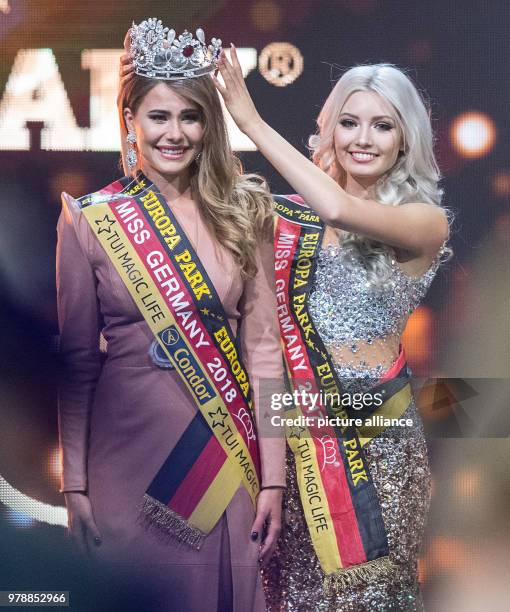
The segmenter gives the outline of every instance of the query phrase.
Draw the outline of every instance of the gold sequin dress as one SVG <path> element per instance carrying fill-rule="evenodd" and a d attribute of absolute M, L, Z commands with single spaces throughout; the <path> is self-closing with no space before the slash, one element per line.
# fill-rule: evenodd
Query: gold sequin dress
<path fill-rule="evenodd" d="M 417 561 L 428 510 L 430 493 L 430 476 L 425 438 L 414 400 L 402 416 L 413 420 L 413 426 L 405 428 L 388 428 L 364 447 L 367 461 L 380 502 L 388 539 L 391 559 L 397 568 L 369 583 L 346 587 L 327 596 L 323 589 L 324 574 L 316 557 L 305 521 L 297 484 L 293 455 L 288 451 L 287 480 L 283 527 L 278 550 L 264 573 L 267 607 L 272 612 L 292 611 L 309 612 L 316 611 L 369 612 L 423 610 L 417 574 Z M 440 253 L 426 273 L 419 277 L 410 277 L 392 260 L 392 273 L 384 289 L 376 289 L 369 283 L 364 265 L 350 255 L 339 245 L 330 245 L 319 253 L 314 286 L 309 302 L 309 310 L 318 331 L 333 360 L 337 373 L 346 391 L 368 391 L 391 366 L 399 354 L 400 337 L 409 316 L 425 296 L 439 265 Z"/>

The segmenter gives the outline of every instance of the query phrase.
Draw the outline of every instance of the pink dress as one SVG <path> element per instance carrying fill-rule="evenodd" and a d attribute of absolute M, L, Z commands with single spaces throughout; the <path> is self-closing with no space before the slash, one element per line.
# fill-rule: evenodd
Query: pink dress
<path fill-rule="evenodd" d="M 63 461 L 62 491 L 86 491 L 91 501 L 95 520 L 102 537 L 102 544 L 94 549 L 98 557 L 122 565 L 126 563 L 140 576 L 146 576 L 157 587 L 159 610 L 233 610 L 245 612 L 265 610 L 258 567 L 258 543 L 250 540 L 254 510 L 246 490 L 240 487 L 219 522 L 208 536 L 199 552 L 146 529 L 137 523 L 138 507 L 149 484 L 196 413 L 197 408 L 175 370 L 160 369 L 150 359 L 149 350 L 153 337 L 131 297 L 72 198 L 63 194 L 63 210 L 58 223 L 57 281 L 60 346 L 66 369 L 59 391 L 59 424 Z M 196 204 L 170 205 L 197 252 L 217 290 L 234 332 L 240 326 L 242 355 L 255 391 L 255 404 L 259 410 L 270 399 L 258 391 L 257 380 L 281 378 L 282 368 L 274 286 L 274 263 L 271 237 L 261 243 L 257 252 L 258 272 L 254 279 L 243 281 L 230 253 L 215 242 L 200 216 Z M 282 482 L 284 466 L 263 463 L 262 481 Z M 108 342 L 106 359 L 102 358 L 99 348 L 100 331 Z"/>

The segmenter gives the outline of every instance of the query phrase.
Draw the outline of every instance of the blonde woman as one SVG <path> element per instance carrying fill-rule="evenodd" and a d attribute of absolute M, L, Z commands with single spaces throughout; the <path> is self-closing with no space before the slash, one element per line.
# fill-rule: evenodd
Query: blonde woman
<path fill-rule="evenodd" d="M 277 197 L 276 278 L 281 313 L 281 330 L 290 380 L 304 378 L 309 392 L 336 390 L 318 411 L 304 402 L 292 414 L 308 414 L 330 419 L 322 428 L 316 422 L 289 430 L 288 491 L 283 535 L 276 563 L 265 573 L 271 610 L 417 610 L 422 608 L 417 575 L 417 561 L 429 500 L 430 476 L 423 430 L 409 386 L 409 374 L 400 338 L 408 318 L 424 296 L 438 268 L 448 234 L 448 218 L 441 206 L 438 168 L 434 158 L 430 120 L 424 104 L 413 83 L 403 72 L 391 65 L 358 66 L 347 71 L 337 83 L 318 117 L 319 132 L 311 140 L 313 163 L 298 152 L 260 117 L 247 91 L 233 46 L 230 62 L 223 54 L 219 65 L 224 84 L 214 81 L 237 125 L 300 196 Z M 296 341 L 304 357 L 296 366 Z M 347 417 L 361 417 L 354 426 Z"/>
<path fill-rule="evenodd" d="M 137 73 L 123 81 L 119 97 L 122 126 L 127 136 L 125 161 L 130 175 L 78 201 L 64 193 L 63 211 L 58 224 L 57 279 L 61 351 L 68 371 L 60 386 L 59 409 L 64 491 L 71 534 L 78 544 L 98 558 L 129 565 L 155 588 L 159 610 L 263 610 L 265 606 L 258 569 L 271 556 L 279 533 L 282 490 L 285 486 L 283 438 L 258 436 L 259 417 L 267 400 L 262 381 L 281 377 L 272 240 L 272 201 L 262 178 L 244 174 L 230 147 L 220 103 L 208 71 L 215 69 L 217 42 L 207 48 L 202 30 L 177 37 L 154 18 L 132 27 L 130 38 Z M 106 358 L 99 353 L 100 332 L 108 342 Z"/>

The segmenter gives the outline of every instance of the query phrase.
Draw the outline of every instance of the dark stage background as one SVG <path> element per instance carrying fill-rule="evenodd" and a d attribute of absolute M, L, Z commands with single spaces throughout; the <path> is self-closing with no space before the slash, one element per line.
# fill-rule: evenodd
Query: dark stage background
<path fill-rule="evenodd" d="M 508 423 L 510 352 L 510 138 L 509 109 L 510 3 L 506 0 L 431 0 L 424 2 L 397 0 L 220 0 L 92 2 L 0 0 L 0 323 L 2 331 L 0 353 L 0 491 L 1 539 L 5 552 L 0 561 L 0 589 L 67 589 L 75 593 L 73 609 L 93 609 L 86 597 L 93 597 L 96 609 L 130 609 L 108 586 L 109 575 L 75 565 L 65 542 L 63 500 L 57 491 L 60 465 L 57 443 L 55 388 L 58 367 L 53 347 L 57 335 L 54 281 L 55 228 L 62 189 L 77 197 L 103 186 L 120 175 L 115 105 L 117 62 L 125 33 L 131 22 L 156 15 L 178 32 L 203 26 L 207 37 L 216 36 L 241 48 L 248 86 L 263 117 L 304 153 L 320 107 L 343 69 L 359 63 L 390 62 L 406 68 L 429 100 L 447 205 L 455 214 L 451 243 L 455 256 L 440 271 L 423 306 L 412 316 L 403 341 L 417 379 L 417 391 L 428 434 L 434 477 L 433 501 L 420 571 L 430 610 L 500 610 L 508 593 L 508 563 L 504 561 L 509 542 L 510 460 Z M 232 138 L 247 169 L 264 174 L 276 194 L 291 191 L 266 162 L 233 132 Z M 441 384 L 432 388 L 429 377 L 440 377 Z"/>

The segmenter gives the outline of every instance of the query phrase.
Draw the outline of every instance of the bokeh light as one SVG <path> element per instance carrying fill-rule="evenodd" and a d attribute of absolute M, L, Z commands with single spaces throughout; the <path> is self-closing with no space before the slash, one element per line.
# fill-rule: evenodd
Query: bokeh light
<path fill-rule="evenodd" d="M 291 44 L 283 43 L 272 43 L 266 46 L 262 51 L 259 57 L 259 70 L 262 76 L 271 84 L 279 87 L 283 87 L 289 85 L 299 77 L 303 71 L 304 62 L 303 57 L 298 48 Z"/>
<path fill-rule="evenodd" d="M 83 173 L 70 170 L 56 173 L 52 175 L 49 182 L 49 186 L 52 200 L 60 206 L 61 193 L 64 191 L 74 197 L 80 197 L 86 193 L 87 193 L 88 177 Z"/>
<path fill-rule="evenodd" d="M 479 158 L 488 154 L 492 149 L 496 141 L 497 131 L 494 121 L 486 114 L 478 111 L 470 111 L 460 114 L 452 123 L 450 129 L 450 139 L 454 148 L 459 155 L 466 158 Z"/>
<path fill-rule="evenodd" d="M 282 17 L 282 11 L 280 6 L 271 0 L 261 0 L 254 3 L 250 9 L 250 18 L 255 28 L 264 32 L 269 32 L 277 29 L 280 25 Z"/>
<path fill-rule="evenodd" d="M 431 59 L 433 47 L 430 40 L 422 39 L 418 39 L 410 42 L 407 50 L 407 54 L 409 62 L 416 64 L 421 64 L 425 63 Z"/>
<path fill-rule="evenodd" d="M 62 456 L 60 448 L 56 446 L 50 453 L 48 463 L 48 472 L 52 478 L 56 483 L 60 484 L 60 481 L 62 473 Z"/>
<path fill-rule="evenodd" d="M 418 578 L 420 583 L 423 584 L 426 582 L 428 575 L 428 563 L 426 558 L 421 556 L 418 560 Z"/>
<path fill-rule="evenodd" d="M 434 314 L 429 307 L 422 305 L 416 309 L 410 317 L 407 324 L 402 338 L 402 342 L 405 348 L 407 357 L 413 368 L 425 368 L 429 362 L 431 357 L 433 342 L 433 338 Z"/>
<path fill-rule="evenodd" d="M 480 569 L 480 543 L 471 538 L 463 538 L 452 536 L 441 535 L 432 538 L 429 547 L 425 556 L 426 567 L 429 575 L 447 572 L 461 576 L 476 576 Z"/>
<path fill-rule="evenodd" d="M 458 471 L 455 477 L 455 491 L 458 496 L 465 498 L 469 498 L 478 495 L 481 482 L 481 474 L 479 469 L 475 467 L 470 467 Z"/>
<path fill-rule="evenodd" d="M 465 544 L 459 539 L 454 537 L 441 536 L 433 538 L 428 556 L 434 568 L 441 571 L 456 570 L 464 566 L 468 555 Z"/>
<path fill-rule="evenodd" d="M 498 170 L 494 175 L 492 179 L 492 190 L 495 196 L 500 197 L 510 197 L 510 170 Z"/>

